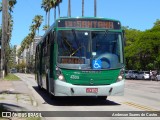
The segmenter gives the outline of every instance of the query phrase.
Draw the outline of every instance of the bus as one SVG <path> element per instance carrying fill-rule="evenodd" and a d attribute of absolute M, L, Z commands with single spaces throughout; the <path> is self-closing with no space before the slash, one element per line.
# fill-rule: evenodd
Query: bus
<path fill-rule="evenodd" d="M 91 17 L 66 18 L 58 18 L 53 25 L 49 28 L 36 46 L 35 63 L 36 78 L 39 89 L 40 88 L 46 89 L 50 95 L 57 96 L 94 96 L 106 99 L 107 96 L 114 95 L 123 95 L 124 91 L 124 66 L 124 32 L 121 26 L 120 21 L 112 19 Z"/>

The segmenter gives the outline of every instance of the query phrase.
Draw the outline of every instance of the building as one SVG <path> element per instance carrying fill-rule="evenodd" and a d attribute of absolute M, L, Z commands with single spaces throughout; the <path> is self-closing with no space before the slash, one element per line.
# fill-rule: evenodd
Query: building
<path fill-rule="evenodd" d="M 16 55 L 18 54 L 18 50 L 19 50 L 21 46 L 19 45 L 14 45 L 13 58 L 14 64 L 17 64 L 15 65 L 19 64 L 20 60 L 20 58 Z"/>

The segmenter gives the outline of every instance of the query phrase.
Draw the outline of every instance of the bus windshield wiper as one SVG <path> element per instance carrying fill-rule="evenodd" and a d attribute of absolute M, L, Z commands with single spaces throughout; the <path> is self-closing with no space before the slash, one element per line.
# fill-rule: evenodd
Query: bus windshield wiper
<path fill-rule="evenodd" d="M 75 29 L 72 29 L 72 33 L 74 37 L 74 40 L 77 46 L 77 49 L 73 52 L 71 52 L 73 53 L 69 55 L 72 56 L 78 51 L 79 51 L 80 48 L 81 50 L 81 46 L 80 46 L 78 41 L 77 43 L 77 37 L 75 31 Z M 81 56 L 82 54 L 82 52 L 80 51 Z"/>

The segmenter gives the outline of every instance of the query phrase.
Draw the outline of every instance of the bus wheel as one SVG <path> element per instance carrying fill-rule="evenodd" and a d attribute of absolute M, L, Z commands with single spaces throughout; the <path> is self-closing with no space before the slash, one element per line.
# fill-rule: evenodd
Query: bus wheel
<path fill-rule="evenodd" d="M 49 94 L 49 86 L 48 75 L 46 75 L 46 89 Z"/>
<path fill-rule="evenodd" d="M 97 98 L 101 100 L 106 100 L 107 98 L 107 96 L 98 96 Z"/>
<path fill-rule="evenodd" d="M 38 89 L 41 90 L 42 90 L 42 88 L 38 83 Z"/>
<path fill-rule="evenodd" d="M 50 98 L 53 98 L 53 96 L 50 91 L 49 88 L 49 82 L 48 75 L 46 75 L 46 89 L 48 94 Z"/>

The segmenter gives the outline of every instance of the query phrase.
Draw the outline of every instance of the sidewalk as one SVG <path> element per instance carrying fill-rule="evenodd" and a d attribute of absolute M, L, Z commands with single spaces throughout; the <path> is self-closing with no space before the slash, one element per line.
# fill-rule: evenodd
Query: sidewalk
<path fill-rule="evenodd" d="M 0 80 L 0 112 L 4 111 L 2 110 L 11 111 L 37 111 L 37 103 L 34 98 L 31 91 L 26 84 L 22 81 L 21 80 L 17 81 L 8 81 Z"/>

